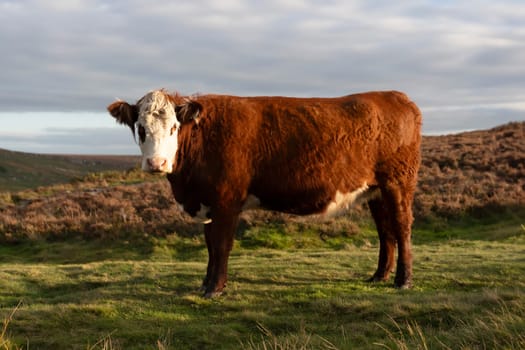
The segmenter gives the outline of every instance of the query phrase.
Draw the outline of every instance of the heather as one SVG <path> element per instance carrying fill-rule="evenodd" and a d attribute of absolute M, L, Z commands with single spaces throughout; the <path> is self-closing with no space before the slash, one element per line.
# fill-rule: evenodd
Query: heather
<path fill-rule="evenodd" d="M 200 231 L 188 216 L 180 212 L 172 196 L 168 182 L 161 177 L 147 176 L 136 169 L 128 172 L 111 172 L 91 174 L 65 185 L 57 185 L 16 192 L 5 192 L 0 195 L 0 240 L 11 242 L 27 239 L 57 239 L 75 236 L 86 238 L 115 238 L 144 234 L 156 236 L 164 236 L 174 231 L 182 235 L 192 235 Z M 525 210 L 525 122 L 508 124 L 491 130 L 470 132 L 453 135 L 424 137 L 422 145 L 422 161 L 414 207 L 416 226 L 424 224 L 439 225 L 444 222 L 471 219 L 483 219 L 495 215 L 518 215 Z M 299 222 L 302 228 L 310 225 L 315 229 L 329 228 L 331 222 L 320 223 L 279 214 L 254 211 L 244 215 L 241 228 L 261 222 Z M 368 215 L 366 208 L 360 207 L 351 214 L 353 222 L 367 221 Z M 340 219 L 335 219 L 339 225 L 352 228 L 353 224 Z"/>

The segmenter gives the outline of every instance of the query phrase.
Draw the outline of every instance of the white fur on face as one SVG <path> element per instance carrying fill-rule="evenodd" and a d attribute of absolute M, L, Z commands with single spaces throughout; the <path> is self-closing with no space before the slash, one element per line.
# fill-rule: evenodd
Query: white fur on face
<path fill-rule="evenodd" d="M 137 122 L 137 126 L 139 137 L 139 143 L 143 158 L 142 161 L 142 169 L 146 171 L 151 170 L 149 162 L 161 159 L 167 161 L 158 171 L 170 173 L 173 169 L 173 164 L 178 146 L 178 141 L 177 137 L 180 124 L 176 117 L 174 106 L 165 96 L 162 91 L 154 91 L 147 94 L 138 101 L 137 104 L 139 115 Z"/>

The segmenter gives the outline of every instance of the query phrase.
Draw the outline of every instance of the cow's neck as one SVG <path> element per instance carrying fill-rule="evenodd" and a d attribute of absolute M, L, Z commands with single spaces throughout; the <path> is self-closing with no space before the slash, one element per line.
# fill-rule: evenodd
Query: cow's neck
<path fill-rule="evenodd" d="M 175 156 L 174 167 L 172 173 L 177 176 L 182 176 L 184 177 L 191 176 L 190 172 L 197 166 L 202 155 L 203 140 L 202 135 L 202 129 L 200 125 L 187 124 L 182 126 L 179 132 L 178 143 L 178 149 Z"/>

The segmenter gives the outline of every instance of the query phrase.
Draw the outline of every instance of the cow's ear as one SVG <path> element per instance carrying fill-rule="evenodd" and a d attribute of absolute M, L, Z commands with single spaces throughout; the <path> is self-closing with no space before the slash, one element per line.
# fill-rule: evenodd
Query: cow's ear
<path fill-rule="evenodd" d="M 199 117 L 203 108 L 202 105 L 195 101 L 190 100 L 180 105 L 176 105 L 175 110 L 176 116 L 180 123 L 185 123 L 193 120 L 198 124 Z"/>
<path fill-rule="evenodd" d="M 135 124 L 138 119 L 138 113 L 136 105 L 131 105 L 126 102 L 122 101 L 116 101 L 107 107 L 108 112 L 116 119 L 118 123 L 128 125 L 134 134 L 135 128 Z"/>

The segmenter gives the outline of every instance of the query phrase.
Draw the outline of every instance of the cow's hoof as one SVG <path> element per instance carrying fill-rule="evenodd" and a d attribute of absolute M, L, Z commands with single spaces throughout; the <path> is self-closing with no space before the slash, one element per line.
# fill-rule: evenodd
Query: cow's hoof
<path fill-rule="evenodd" d="M 375 283 L 384 282 L 388 280 L 388 278 L 387 277 L 383 277 L 375 275 L 365 281 L 371 283 Z"/>
<path fill-rule="evenodd" d="M 207 292 L 204 294 L 204 298 L 209 299 L 211 299 L 219 297 L 224 293 L 221 291 L 217 291 L 215 292 Z"/>

